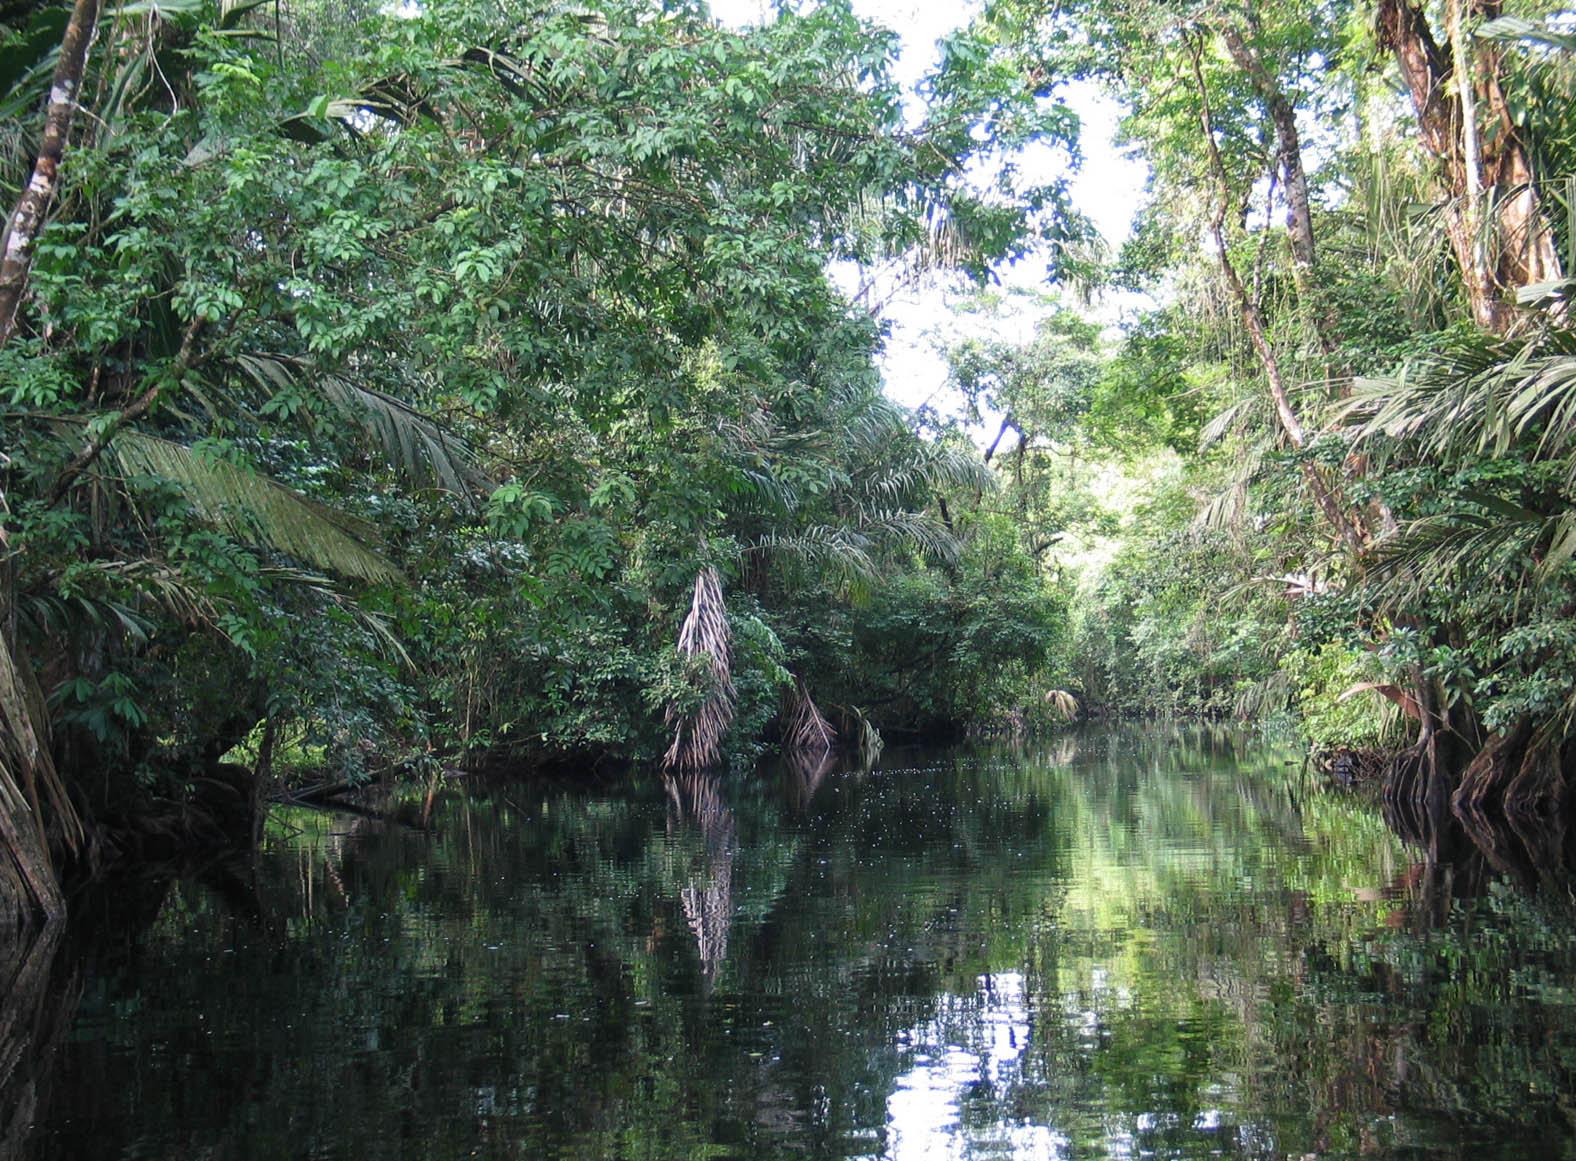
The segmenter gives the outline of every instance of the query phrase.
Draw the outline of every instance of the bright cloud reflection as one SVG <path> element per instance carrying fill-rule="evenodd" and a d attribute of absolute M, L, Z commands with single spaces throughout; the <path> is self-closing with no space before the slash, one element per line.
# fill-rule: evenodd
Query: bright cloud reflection
<path fill-rule="evenodd" d="M 1066 1156 L 1069 1140 L 1049 1126 L 993 1120 L 986 1128 L 965 1123 L 964 1096 L 982 1088 L 999 1093 L 1009 1075 L 1019 1073 L 1020 1060 L 1032 1036 L 1033 1020 L 1026 1000 L 1024 978 L 1016 972 L 981 977 L 976 995 L 944 997 L 937 1018 L 915 1028 L 905 1037 L 914 1065 L 899 1077 L 887 1104 L 887 1158 L 897 1161 L 1005 1156 L 1057 1159 Z"/>

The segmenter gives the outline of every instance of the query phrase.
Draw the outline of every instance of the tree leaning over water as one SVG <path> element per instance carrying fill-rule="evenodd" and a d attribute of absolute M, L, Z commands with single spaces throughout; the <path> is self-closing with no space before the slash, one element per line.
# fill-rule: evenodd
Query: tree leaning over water
<path fill-rule="evenodd" d="M 523 5 L 510 13 L 443 1 L 406 14 L 369 13 L 358 38 L 328 35 L 312 9 L 186 2 L 106 7 L 81 78 L 82 107 L 1 360 L 6 552 L 2 614 L 19 681 L 42 696 L 12 701 L 61 775 L 59 802 L 39 791 L 44 830 L 64 837 L 73 808 L 89 815 L 89 841 L 110 852 L 151 819 L 186 842 L 217 837 L 244 787 L 219 759 L 259 730 L 270 755 L 301 747 L 354 781 L 392 764 L 428 765 L 483 747 L 529 759 L 661 752 L 662 712 L 688 679 L 670 627 L 699 569 L 716 561 L 735 635 L 736 745 L 761 732 L 792 672 L 845 674 L 857 645 L 804 619 L 846 619 L 882 585 L 917 576 L 945 593 L 956 581 L 932 506 L 963 477 L 878 395 L 879 325 L 832 289 L 829 260 L 985 270 L 989 261 L 1077 233 L 1059 186 L 1028 187 L 1007 170 L 986 189 L 963 178 L 972 160 L 1039 138 L 1070 143 L 1075 120 L 1059 105 L 994 75 L 948 74 L 921 125 L 907 127 L 887 72 L 894 41 L 834 2 L 737 32 L 715 25 L 700 4 Z M 5 94 L 25 140 L 0 180 L 18 198 L 29 179 L 57 10 L 44 7 L 6 30 Z M 819 555 L 849 568 L 850 585 L 800 566 Z"/>

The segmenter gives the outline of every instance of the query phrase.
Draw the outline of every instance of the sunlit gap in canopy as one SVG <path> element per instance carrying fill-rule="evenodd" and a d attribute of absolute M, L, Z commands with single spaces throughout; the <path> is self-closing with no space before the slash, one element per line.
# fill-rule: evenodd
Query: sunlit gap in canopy
<path fill-rule="evenodd" d="M 942 349 L 988 329 L 993 337 L 1027 342 L 1048 307 L 1034 295 L 1017 296 L 1018 309 L 971 317 L 955 309 L 974 289 L 956 274 L 929 272 L 916 277 L 906 262 L 872 270 L 850 262 L 834 263 L 829 272 L 836 285 L 851 299 L 879 315 L 889 330 L 880 365 L 888 397 L 910 408 L 930 407 L 944 418 L 960 414 L 964 401 L 949 385 Z M 1065 177 L 1069 180 L 1072 203 L 1094 223 L 1107 249 L 1116 250 L 1128 237 L 1148 180 L 1147 166 L 1113 145 L 1121 107 L 1092 84 L 1073 82 L 1061 94 L 1082 121 L 1083 157 L 1077 164 L 1049 142 L 1004 160 L 1019 168 L 1023 182 L 1041 184 Z M 981 8 L 978 3 L 939 5 L 902 0 L 853 0 L 856 14 L 900 34 L 892 78 L 903 87 L 911 120 L 920 117 L 919 84 L 939 63 L 938 41 L 961 26 Z M 993 281 L 1005 291 L 1048 289 L 1048 254 L 1034 251 L 1022 261 L 993 269 Z M 739 27 L 771 19 L 777 5 L 767 0 L 716 0 L 710 5 L 713 16 L 724 24 Z M 1102 319 L 1111 323 L 1145 305 L 1124 294 L 1094 305 Z M 988 185 L 995 174 L 984 172 L 967 175 L 975 185 Z M 988 440 L 1001 417 L 985 417 L 983 438 Z"/>

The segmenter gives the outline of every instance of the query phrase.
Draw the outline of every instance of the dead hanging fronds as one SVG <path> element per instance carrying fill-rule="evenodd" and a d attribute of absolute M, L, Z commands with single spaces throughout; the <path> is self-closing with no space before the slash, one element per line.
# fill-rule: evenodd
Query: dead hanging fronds
<path fill-rule="evenodd" d="M 837 732 L 831 723 L 814 703 L 802 678 L 795 677 L 794 685 L 785 691 L 783 699 L 783 749 L 789 752 L 824 752 L 832 750 L 836 746 Z"/>
<path fill-rule="evenodd" d="M 734 714 L 736 691 L 731 678 L 731 631 L 723 599 L 720 575 L 713 566 L 707 566 L 697 574 L 690 612 L 682 625 L 677 647 L 681 655 L 688 657 L 705 656 L 710 689 L 705 701 L 693 712 L 683 713 L 669 707 L 665 722 L 675 728 L 674 738 L 663 759 L 665 769 L 698 770 L 720 763 L 721 743 Z"/>
<path fill-rule="evenodd" d="M 1044 700 L 1051 709 L 1059 715 L 1064 722 L 1071 722 L 1076 720 L 1081 711 L 1081 706 L 1075 695 L 1063 689 L 1051 689 L 1045 693 Z"/>
<path fill-rule="evenodd" d="M 884 746 L 884 741 L 876 728 L 857 706 L 838 707 L 842 723 L 841 736 L 848 741 L 848 751 L 857 769 L 867 771 L 874 766 Z"/>
<path fill-rule="evenodd" d="M 0 919 L 14 926 L 36 911 L 53 920 L 64 916 L 64 902 L 50 852 L 51 828 L 60 846 L 70 852 L 78 849 L 83 837 L 80 819 L 53 761 L 49 744 L 49 720 L 43 697 L 26 659 L 14 656 L 4 633 L 0 631 L 0 914 Z"/>

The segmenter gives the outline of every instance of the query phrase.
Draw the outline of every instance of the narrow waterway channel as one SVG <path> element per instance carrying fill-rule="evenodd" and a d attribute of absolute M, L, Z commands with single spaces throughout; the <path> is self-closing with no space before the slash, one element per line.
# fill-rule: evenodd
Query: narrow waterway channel
<path fill-rule="evenodd" d="M 22 1054 L 5 1087 L 5 1158 L 894 1158 L 1522 1158 L 1572 1155 L 1576 1034 L 1576 910 L 1557 884 L 1536 889 L 1423 864 L 1367 806 L 1317 788 L 1293 751 L 1236 733 L 1162 728 L 1085 734 L 1019 748 L 894 755 L 870 773 L 796 767 L 585 792 L 489 782 L 368 817 L 287 811 L 272 821 L 259 859 L 172 880 L 148 878 L 79 904 L 98 939 L 66 939 L 44 983 L 0 1032 Z"/>

